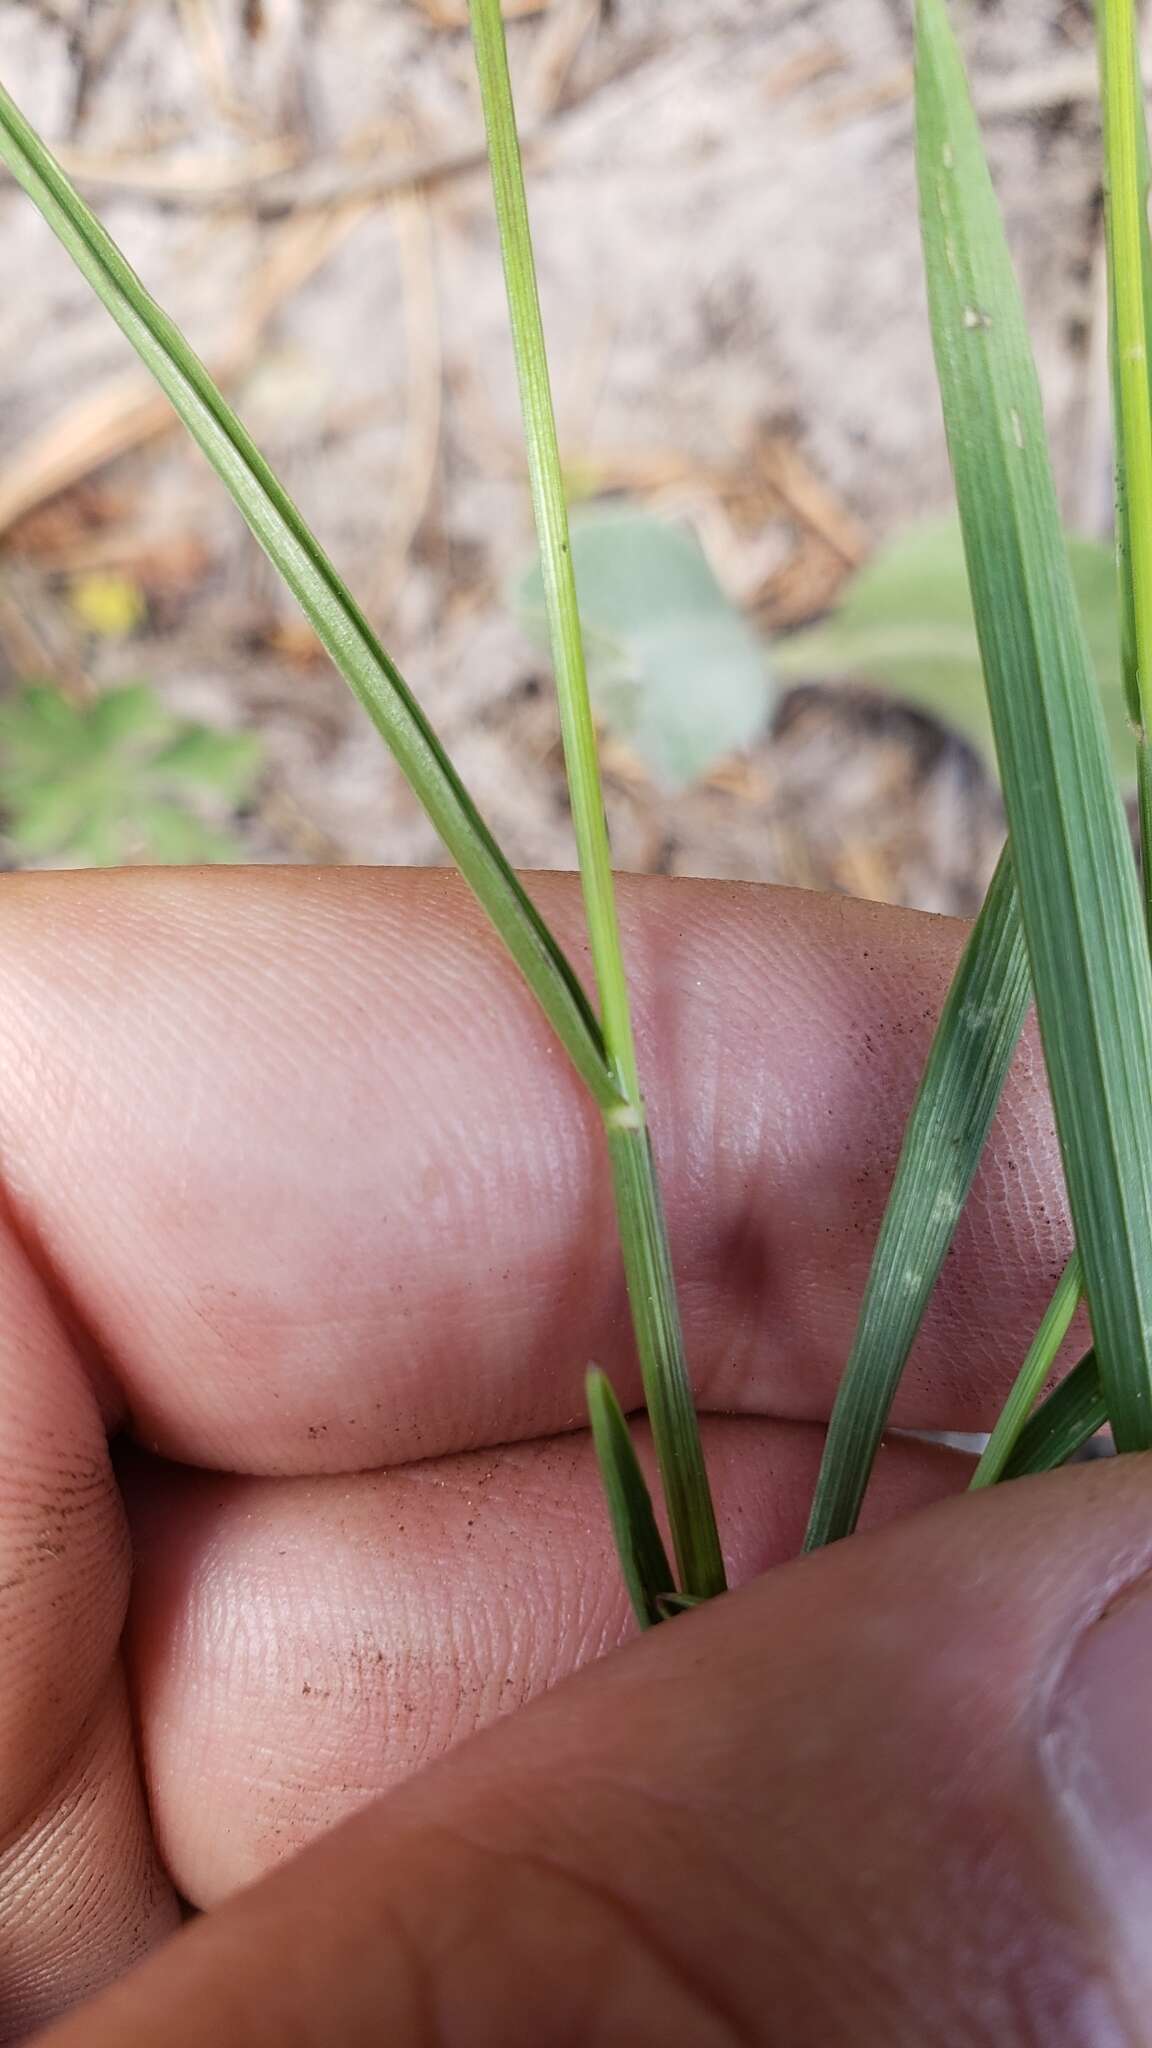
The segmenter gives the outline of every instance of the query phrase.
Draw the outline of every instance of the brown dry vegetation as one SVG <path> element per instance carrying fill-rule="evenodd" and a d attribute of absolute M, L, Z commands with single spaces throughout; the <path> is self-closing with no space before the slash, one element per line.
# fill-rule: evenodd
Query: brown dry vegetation
<path fill-rule="evenodd" d="M 0 0 L 0 76 L 54 142 L 156 293 L 220 373 L 430 710 L 512 857 L 526 866 L 569 865 L 570 847 L 554 720 L 537 662 L 504 610 L 506 581 L 531 546 L 512 373 L 461 0 Z M 514 46 L 563 442 L 581 489 L 619 492 L 692 521 L 722 581 L 768 635 L 818 614 L 880 537 L 948 497 L 922 296 L 914 203 L 907 0 L 512 0 Z M 440 858 L 433 834 L 216 486 L 20 194 L 0 194 L 0 545 L 0 661 L 9 680 L 44 671 L 73 684 L 146 675 L 183 711 L 266 732 L 270 767 L 244 836 L 253 858 L 426 862 Z M 998 804 L 976 759 L 930 722 L 832 678 L 782 701 L 775 733 L 672 804 L 620 748 L 608 746 L 609 805 L 621 864 L 683 873 L 779 878 L 940 907 L 969 908 L 995 853 Z M 1098 178 L 1090 19 L 1078 0 L 984 0 L 970 9 L 974 76 L 1031 312 L 1069 519 L 1092 531 L 1108 521 L 1106 395 L 1100 338 Z M 77 578 L 96 570 L 126 575 L 147 598 L 147 623 L 127 645 L 92 641 L 69 603 Z"/>

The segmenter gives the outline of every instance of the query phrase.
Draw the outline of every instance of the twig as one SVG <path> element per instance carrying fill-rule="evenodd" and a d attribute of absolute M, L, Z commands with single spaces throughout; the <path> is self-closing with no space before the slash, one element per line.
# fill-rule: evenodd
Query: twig
<path fill-rule="evenodd" d="M 454 31 L 468 28 L 468 15 L 467 0 L 417 0 L 417 5 L 434 28 Z M 525 18 L 547 12 L 552 0 L 504 0 L 503 11 L 508 19 Z"/>
<path fill-rule="evenodd" d="M 241 153 L 212 157 L 192 152 L 178 152 L 155 161 L 62 146 L 56 151 L 60 162 L 77 183 L 114 197 L 140 197 L 179 207 L 231 206 L 245 193 L 298 167 L 301 160 L 300 145 L 280 139 L 255 144 Z"/>
<path fill-rule="evenodd" d="M 770 487 L 800 524 L 819 537 L 847 567 L 854 567 L 864 560 L 870 549 L 869 537 L 863 525 L 815 474 L 794 443 L 775 439 L 761 448 L 759 458 L 761 469 Z"/>
<path fill-rule="evenodd" d="M 848 60 L 841 46 L 830 40 L 801 51 L 771 72 L 764 83 L 764 92 L 769 101 L 784 101 L 808 85 L 847 67 Z"/>
<path fill-rule="evenodd" d="M 225 122 L 248 133 L 258 131 L 260 125 L 255 110 L 236 92 L 221 25 L 211 0 L 177 0 L 186 40 L 200 71 L 205 89 L 218 114 Z"/>
<path fill-rule="evenodd" d="M 156 164 L 61 146 L 54 154 L 82 191 L 104 196 L 147 199 L 173 209 L 205 213 L 240 210 L 261 219 L 386 198 L 409 189 L 433 187 L 486 166 L 484 139 L 478 136 L 460 146 L 416 152 L 398 160 L 364 162 L 363 150 L 300 163 L 295 146 L 282 140 L 255 145 L 238 156 L 221 159 L 167 158 Z M 523 125 L 521 149 L 533 154 L 568 127 L 594 98 L 636 68 L 631 56 L 617 68 L 593 78 L 566 99 L 563 107 Z M 680 82 L 680 73 L 657 82 L 660 92 Z M 0 184 L 11 182 L 10 174 L 0 166 Z"/>
<path fill-rule="evenodd" d="M 384 197 L 413 186 L 430 185 L 481 167 L 486 160 L 483 142 L 478 139 L 462 147 L 426 152 L 394 162 L 367 164 L 341 156 L 299 164 L 296 147 L 279 141 L 254 146 L 236 159 L 190 161 L 187 156 L 153 165 L 61 147 L 58 159 L 79 188 L 104 196 L 148 199 L 177 210 L 203 212 L 242 210 L 261 218 Z"/>
<path fill-rule="evenodd" d="M 562 102 L 573 66 L 587 35 L 601 20 L 603 0 L 560 0 L 537 36 L 524 92 L 524 101 L 530 111 L 529 120 L 538 123 L 555 112 Z"/>
<path fill-rule="evenodd" d="M 98 469 L 170 431 L 177 424 L 171 407 L 149 377 L 132 372 L 114 377 L 63 409 L 48 425 L 11 453 L 0 478 L 0 536 L 44 501 L 77 484 Z M 288 223 L 278 236 L 239 313 L 232 333 L 210 366 L 217 381 L 233 384 L 251 366 L 268 322 L 282 305 L 309 279 L 364 216 L 365 208 L 356 206 L 317 220 L 313 215 Z"/>
<path fill-rule="evenodd" d="M 111 379 L 64 408 L 46 427 L 15 449 L 6 461 L 0 484 L 0 535 L 44 501 L 69 488 L 116 457 L 151 440 L 170 427 L 171 410 L 149 380 L 131 372 Z"/>
<path fill-rule="evenodd" d="M 975 93 L 979 114 L 984 121 L 997 121 L 1043 113 L 1057 108 L 1095 102 L 1097 95 L 1097 77 L 1094 56 L 1076 53 L 1064 59 L 1049 61 L 977 89 Z M 913 85 L 912 69 L 909 65 L 834 97 L 812 115 L 815 128 L 833 127 L 893 105 L 910 110 Z"/>

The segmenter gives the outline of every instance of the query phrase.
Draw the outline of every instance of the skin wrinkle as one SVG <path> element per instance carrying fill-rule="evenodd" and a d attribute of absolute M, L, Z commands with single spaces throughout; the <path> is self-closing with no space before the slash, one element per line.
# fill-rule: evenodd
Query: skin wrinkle
<path fill-rule="evenodd" d="M 633 1899 L 626 1898 L 618 1888 L 570 1862 L 556 1860 L 546 1854 L 515 1851 L 517 1862 L 526 1870 L 559 1882 L 560 1888 L 589 1903 L 616 1939 L 622 1933 L 621 1948 L 630 1958 L 637 1954 L 651 1962 L 670 1986 L 682 2007 L 698 2048 L 714 2042 L 716 2048 L 759 2048 L 758 2039 L 719 1972 L 706 1972 L 660 1933 Z M 667 2018 L 661 2020 L 661 2038 L 666 2039 Z M 611 2037 L 606 2029 L 602 2037 L 607 2047 Z M 595 2036 L 591 2036 L 589 2048 L 595 2048 Z M 677 2024 L 674 2003 L 672 2025 Z"/>
<path fill-rule="evenodd" d="M 422 1956 L 435 2001 L 436 2041 L 444 2048 L 472 2048 L 480 2023 L 485 2041 L 537 2040 L 540 2034 L 524 2035 L 524 2017 L 518 2014 L 497 2037 L 490 2031 L 490 2015 L 476 2006 L 466 1990 L 473 1953 L 482 1957 L 481 1974 L 488 1969 L 502 1918 L 515 1926 L 515 1938 L 533 1950 L 532 1924 L 537 1922 L 545 1939 L 555 1939 L 556 1929 L 580 1956 L 580 1972 L 568 1973 L 560 1995 L 549 2004 L 549 2041 L 581 2048 L 647 2039 L 632 2025 L 622 2037 L 619 2011 L 620 1981 L 635 1977 L 637 1961 L 653 1967 L 630 2005 L 647 2014 L 653 2004 L 651 1974 L 673 1986 L 677 2010 L 659 2013 L 660 2041 L 691 2039 L 695 2048 L 727 2048 L 752 2038 L 729 2029 L 726 1996 L 721 1995 L 721 2030 L 718 2034 L 709 2002 L 701 1997 L 690 1966 L 666 1949 L 640 1915 L 606 1883 L 554 1853 L 526 1848 L 517 1838 L 502 1844 L 499 1816 L 481 1809 L 479 1816 L 437 1816 L 419 1834 L 420 1861 L 452 1874 L 445 1925 L 432 1929 L 417 1923 L 401 1903 L 401 1917 L 408 1923 L 410 1951 Z M 541 1883 L 561 1889 L 560 1911 L 541 1899 Z M 541 2002 L 536 1984 L 527 1984 L 529 2025 Z M 690 2037 L 678 2031 L 685 1994 L 689 2002 Z M 602 1952 L 620 1957 L 615 1983 Z M 465 1887 L 457 1879 L 461 1868 L 469 1874 Z"/>
<path fill-rule="evenodd" d="M 123 1703 L 123 1679 L 116 1669 L 80 1734 L 76 1747 L 63 1761 L 53 1781 L 42 1789 L 40 1815 L 29 1816 L 0 1852 L 0 1893 L 5 1927 L 4 1986 L 18 1969 L 23 1983 L 15 1997 L 0 1987 L 0 2038 L 8 2039 L 16 2021 L 20 2031 L 54 2016 L 60 2005 L 97 1988 L 129 1965 L 178 1924 L 177 1906 L 154 1861 Z"/>
<path fill-rule="evenodd" d="M 0 1701 L 1 1831 L 7 1837 L 28 1813 L 82 1728 L 117 1642 L 129 1593 L 127 1535 L 113 1487 L 98 1414 L 33 1275 L 12 1240 L 0 1236 L 0 1407 L 5 1470 L 11 1474 L 0 1519 L 0 1637 L 7 1671 Z"/>
<path fill-rule="evenodd" d="M 279 1831 L 280 1854 L 348 1810 L 365 1792 L 385 1791 L 506 1709 L 511 1698 L 533 1697 L 576 1667 L 584 1653 L 616 1646 L 632 1632 L 587 1437 L 481 1453 L 357 1479 L 231 1480 L 172 1472 L 141 1458 L 124 1466 L 138 1561 L 129 1653 L 155 1820 L 181 1890 L 200 1905 L 258 1872 L 285 1780 L 292 1779 L 296 1816 Z M 740 1581 L 798 1545 L 820 1446 L 819 1432 L 792 1424 L 772 1436 L 750 1421 L 707 1424 L 706 1443 L 733 1575 Z M 967 1481 L 970 1463 L 924 1447 L 907 1447 L 881 1464 L 868 1514 L 881 1516 L 913 1487 L 926 1499 Z M 572 1621 L 579 1605 L 598 1615 L 594 1641 L 576 1640 Z M 323 1696 L 328 1745 L 316 1741 L 317 1701 Z M 381 1660 L 363 1669 L 356 1645 L 374 1644 Z M 208 1800 L 196 1789 L 207 1773 L 220 1789 Z M 286 1761 L 279 1774 L 266 1761 L 274 1751 Z"/>

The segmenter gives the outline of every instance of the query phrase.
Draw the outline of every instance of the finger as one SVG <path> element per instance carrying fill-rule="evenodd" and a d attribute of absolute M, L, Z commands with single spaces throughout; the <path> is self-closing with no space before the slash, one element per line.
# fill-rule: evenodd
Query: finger
<path fill-rule="evenodd" d="M 98 1405 L 46 1304 L 41 1288 L 9 1232 L 0 1227 L 0 1646 L 3 1652 L 0 1729 L 0 2039 L 13 2039 L 124 1968 L 175 1921 L 174 1905 L 151 1851 L 123 1689 L 116 1670 L 118 1641 L 127 1603 L 130 1558 Z"/>
<path fill-rule="evenodd" d="M 0 1849 L 0 1913 L 5 1931 L 0 1979 L 0 2042 L 19 2041 L 119 1975 L 179 1925 L 179 1908 L 155 1852 L 139 1776 L 122 1673 L 116 1665 L 79 1734 L 17 1830 Z"/>
<path fill-rule="evenodd" d="M 8 878 L 0 968 L 0 1131 L 18 1217 L 116 1368 L 139 1438 L 173 1456 L 239 1470 L 346 1470 L 555 1431 L 582 1416 L 582 1373 L 594 1358 L 636 1395 L 604 1152 L 587 1099 L 479 912 L 448 874 L 258 871 Z M 630 883 L 623 892 L 629 960 L 696 1381 L 709 1405 L 808 1419 L 826 1414 L 845 1353 L 903 1123 L 961 936 L 958 926 L 844 901 L 720 885 Z M 974 1427 L 988 1422 L 1069 1247 L 1038 1056 L 1020 1060 L 985 1170 L 901 1398 L 899 1418 L 912 1425 Z M 536 885 L 544 907 L 582 958 L 575 885 L 555 879 Z"/>
<path fill-rule="evenodd" d="M 373 1474 L 273 1480 L 197 1474 L 156 1461 L 136 1459 L 124 1474 L 137 1561 L 127 1651 L 151 1811 L 164 1861 L 183 1897 L 209 1906 L 372 1798 L 632 1633 L 589 1440 L 577 1435 Z M 811 1426 L 714 1421 L 705 1440 L 734 1582 L 745 1580 L 799 1548 L 823 1433 Z M 882 1453 L 867 1510 L 873 1520 L 904 1511 L 966 1483 L 971 1462 L 928 1446 L 896 1442 Z"/>
<path fill-rule="evenodd" d="M 1116 1471 L 1086 1468 L 937 1507 L 762 1578 L 751 1588 L 664 1628 L 463 1749 L 201 1922 L 44 2045 L 48 2048 L 309 2041 L 424 2043 L 509 2048 L 538 2044 L 764 2044 L 764 2048 L 978 2048 L 1137 2048 L 1152 2041 L 1147 1915 L 1152 1891 L 1152 1795 L 1145 1734 L 1152 1705 L 1152 1597 L 1148 1462 L 1126 1459 Z"/>

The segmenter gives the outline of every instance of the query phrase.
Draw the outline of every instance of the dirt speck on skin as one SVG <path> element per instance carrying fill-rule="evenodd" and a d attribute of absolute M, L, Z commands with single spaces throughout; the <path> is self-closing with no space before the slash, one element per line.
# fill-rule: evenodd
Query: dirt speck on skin
<path fill-rule="evenodd" d="M 240 410 L 401 663 L 514 861 L 531 868 L 572 862 L 554 715 L 535 657 L 505 613 L 504 589 L 531 544 L 517 410 L 489 194 L 482 171 L 443 179 L 422 196 L 354 200 L 361 171 L 465 149 L 481 132 L 466 35 L 436 27 L 424 0 L 284 1 L 252 37 L 240 0 L 213 0 L 210 36 L 192 32 L 198 10 L 84 8 L 65 0 L 0 0 L 0 75 L 48 136 L 106 172 L 97 203 L 129 257 L 210 363 L 245 358 L 233 391 Z M 512 32 L 522 116 L 540 130 L 529 177 L 563 446 L 572 478 L 691 519 L 726 584 L 767 632 L 818 612 L 867 545 L 948 497 L 921 282 L 911 141 L 909 7 L 887 0 L 616 0 L 579 36 L 570 0 L 553 0 Z M 437 863 L 441 848 L 361 712 L 332 673 L 197 453 L 171 434 L 138 446 L 8 532 L 9 568 L 23 616 L 51 650 L 111 681 L 147 675 L 186 713 L 265 732 L 271 772 L 244 839 L 252 858 Z M 608 805 L 620 863 L 669 873 L 779 879 L 969 909 L 995 855 L 999 811 L 978 764 L 946 744 L 935 751 L 882 698 L 837 687 L 788 700 L 758 746 L 686 796 L 670 802 L 619 747 L 608 752 Z M 1061 477 L 1083 498 L 1099 174 L 1091 101 L 1077 89 L 1052 103 L 1051 77 L 1091 58 L 1091 20 L 1080 0 L 988 0 L 967 22 L 974 79 L 1031 317 Z M 85 392 L 113 401 L 130 354 L 21 194 L 0 193 L 0 454 L 8 477 Z M 128 646 L 79 644 L 65 604 L 71 576 L 95 564 L 136 576 L 149 599 L 149 628 Z M 261 182 L 277 152 L 296 180 L 278 211 Z M 333 208 L 301 212 L 310 177 L 346 192 Z M 28 660 L 0 621 L 0 659 L 13 677 Z M 179 203 L 126 186 L 183 180 Z"/>

